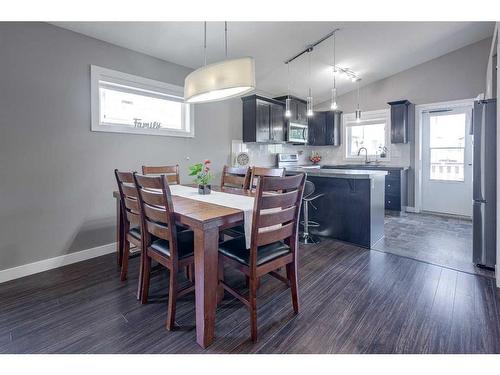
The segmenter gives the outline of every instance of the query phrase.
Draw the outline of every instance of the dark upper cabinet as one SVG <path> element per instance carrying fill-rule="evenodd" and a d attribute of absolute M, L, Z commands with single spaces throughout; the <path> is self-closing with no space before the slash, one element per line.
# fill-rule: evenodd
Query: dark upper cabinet
<path fill-rule="evenodd" d="M 261 142 L 266 143 L 281 142 L 285 142 L 285 127 L 284 104 L 278 101 L 256 95 L 253 95 L 242 98 L 243 106 L 243 142 Z"/>
<path fill-rule="evenodd" d="M 306 101 L 296 97 L 290 95 L 290 105 L 291 117 L 287 121 L 300 124 L 306 125 L 308 124 L 307 109 Z M 284 103 L 288 96 L 282 96 L 273 99 L 280 101 Z"/>
<path fill-rule="evenodd" d="M 319 146 L 328 145 L 339 146 L 341 143 L 341 131 L 342 111 L 316 111 L 313 116 L 309 118 L 308 129 L 308 145 Z"/>
<path fill-rule="evenodd" d="M 342 116 L 342 111 L 327 111 L 326 114 L 326 145 L 341 146 L 341 138 Z"/>
<path fill-rule="evenodd" d="M 271 103 L 270 106 L 270 137 L 272 141 L 279 142 L 285 142 L 285 123 L 284 110 L 285 112 L 284 106 L 279 104 Z"/>
<path fill-rule="evenodd" d="M 326 145 L 326 112 L 314 112 L 313 116 L 309 117 L 308 126 L 308 144 L 315 146 L 321 146 Z"/>
<path fill-rule="evenodd" d="M 414 123 L 415 119 L 414 110 L 414 104 L 413 104 L 407 100 L 401 100 L 387 103 L 391 106 L 391 143 L 408 143 L 410 139 L 414 130 Z"/>

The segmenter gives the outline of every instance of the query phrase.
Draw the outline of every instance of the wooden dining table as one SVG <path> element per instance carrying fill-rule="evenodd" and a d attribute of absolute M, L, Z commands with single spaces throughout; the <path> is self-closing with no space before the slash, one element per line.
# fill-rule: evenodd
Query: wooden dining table
<path fill-rule="evenodd" d="M 215 335 L 215 319 L 218 297 L 224 292 L 218 284 L 218 259 L 219 231 L 242 224 L 244 220 L 244 212 L 241 210 L 178 196 L 172 195 L 175 216 L 176 222 L 192 229 L 194 233 L 195 298 L 196 330 L 196 341 L 201 347 L 206 348 L 213 342 Z M 120 242 L 123 237 L 122 212 L 119 200 L 119 194 L 116 190 L 113 195 L 117 200 L 117 243 L 118 259 L 120 259 L 121 246 Z M 214 190 L 235 194 L 253 196 L 252 192 L 245 192 L 236 189 L 213 187 Z"/>

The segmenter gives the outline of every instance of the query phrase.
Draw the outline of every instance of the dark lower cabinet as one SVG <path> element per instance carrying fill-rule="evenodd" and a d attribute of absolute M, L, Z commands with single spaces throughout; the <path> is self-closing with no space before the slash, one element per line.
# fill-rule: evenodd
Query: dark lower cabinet
<path fill-rule="evenodd" d="M 243 106 L 243 142 L 281 143 L 285 141 L 285 128 L 284 105 L 282 102 L 256 95 L 253 95 L 242 98 Z"/>
<path fill-rule="evenodd" d="M 385 177 L 384 190 L 385 198 L 385 210 L 401 212 L 407 205 L 407 179 L 408 169 L 395 167 L 391 167 L 364 165 L 360 166 L 360 165 L 353 166 L 343 164 L 345 165 L 329 165 L 323 166 L 323 168 L 332 169 L 350 169 L 373 170 L 378 170 L 387 171 L 387 175 Z"/>
<path fill-rule="evenodd" d="M 402 211 L 407 205 L 407 170 L 393 169 L 388 169 L 387 171 L 388 173 L 385 178 L 385 209 L 393 211 Z"/>

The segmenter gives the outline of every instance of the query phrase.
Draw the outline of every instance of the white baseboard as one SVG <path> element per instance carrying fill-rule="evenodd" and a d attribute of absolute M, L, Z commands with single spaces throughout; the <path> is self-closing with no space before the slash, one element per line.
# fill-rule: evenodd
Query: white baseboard
<path fill-rule="evenodd" d="M 116 251 L 116 243 L 112 243 L 64 255 L 39 261 L 0 271 L 0 283 L 23 277 L 30 275 L 57 268 L 89 259 L 111 253 Z"/>
<path fill-rule="evenodd" d="M 406 212 L 416 213 L 420 213 L 420 209 L 419 211 L 417 208 L 409 206 L 406 206 Z"/>

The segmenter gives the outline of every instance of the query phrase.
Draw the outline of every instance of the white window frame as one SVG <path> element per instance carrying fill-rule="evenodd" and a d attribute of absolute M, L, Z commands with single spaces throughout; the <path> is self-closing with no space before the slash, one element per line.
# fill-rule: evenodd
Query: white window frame
<path fill-rule="evenodd" d="M 350 139 L 349 141 L 348 127 L 373 124 L 378 124 L 382 122 L 386 123 L 385 130 L 385 146 L 387 149 L 386 157 L 382 159 L 378 157 L 378 160 L 390 161 L 391 146 L 390 139 L 391 126 L 390 109 L 384 109 L 382 110 L 378 110 L 362 112 L 361 121 L 358 123 L 356 122 L 355 113 L 348 113 L 343 115 L 343 127 L 344 141 L 343 160 L 348 161 L 357 161 L 366 159 L 364 153 L 358 156 L 356 155 L 349 155 Z M 375 155 L 368 155 L 368 158 L 375 158 Z"/>
<path fill-rule="evenodd" d="M 99 83 L 101 81 L 107 82 L 159 93 L 172 96 L 183 99 L 184 91 L 183 87 L 121 72 L 93 65 L 91 65 L 91 130 L 101 132 L 126 133 L 132 134 L 168 136 L 181 137 L 194 137 L 194 114 L 193 105 L 184 102 L 183 125 L 183 130 L 161 128 L 157 129 L 147 128 L 137 128 L 124 125 L 122 126 L 117 124 L 109 125 L 105 125 L 100 122 L 100 106 Z"/>

